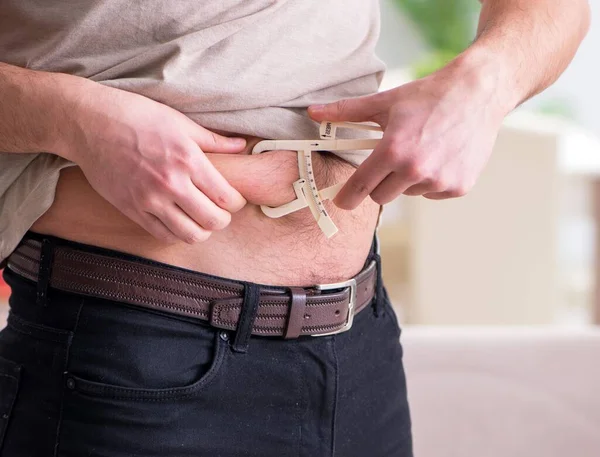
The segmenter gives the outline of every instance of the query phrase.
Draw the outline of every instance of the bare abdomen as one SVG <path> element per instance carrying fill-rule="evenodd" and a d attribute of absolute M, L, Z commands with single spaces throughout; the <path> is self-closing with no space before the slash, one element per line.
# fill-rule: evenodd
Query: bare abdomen
<path fill-rule="evenodd" d="M 308 208 L 279 219 L 265 217 L 258 204 L 277 206 L 293 199 L 292 182 L 298 179 L 296 153 L 291 151 L 275 151 L 258 155 L 240 154 L 207 154 L 210 160 L 234 187 L 247 199 L 248 203 L 242 210 L 232 215 L 232 222 L 224 230 L 213 232 L 208 240 L 192 245 L 184 243 L 166 244 L 157 240 L 107 202 L 90 186 L 79 167 L 65 168 L 61 173 L 53 206 L 31 226 L 34 231 L 133 254 L 170 264 L 215 275 L 266 284 L 281 285 L 306 285 L 339 281 L 355 275 L 361 268 L 369 250 L 380 206 L 368 198 L 354 211 L 341 210 L 328 201 L 324 202 L 339 230 L 330 240 L 322 234 Z M 318 186 L 322 188 L 348 178 L 354 170 L 353 166 L 328 153 L 315 153 L 313 159 Z"/>

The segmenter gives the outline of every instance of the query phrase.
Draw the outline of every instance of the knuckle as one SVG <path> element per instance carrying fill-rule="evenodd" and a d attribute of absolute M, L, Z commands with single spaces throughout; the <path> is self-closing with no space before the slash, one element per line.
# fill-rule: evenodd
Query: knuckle
<path fill-rule="evenodd" d="M 454 198 L 462 197 L 468 194 L 471 189 L 471 186 L 465 185 L 462 185 L 455 187 L 448 192 L 449 195 Z"/>
<path fill-rule="evenodd" d="M 343 99 L 336 102 L 335 107 L 335 111 L 340 115 L 346 113 L 349 107 L 349 101 L 345 99 Z"/>
<path fill-rule="evenodd" d="M 197 231 L 186 232 L 183 236 L 182 238 L 186 243 L 191 244 L 204 241 L 208 239 L 210 236 L 210 232 L 208 231 L 201 231 L 197 230 Z"/>
<path fill-rule="evenodd" d="M 150 186 L 155 188 L 162 189 L 167 188 L 171 180 L 170 176 L 170 172 L 166 167 L 161 170 L 157 172 L 153 175 L 153 179 L 149 182 Z"/>
<path fill-rule="evenodd" d="M 447 183 L 447 181 L 442 178 L 438 178 L 431 181 L 430 190 L 432 192 L 442 192 L 446 191 L 449 187 Z"/>
<path fill-rule="evenodd" d="M 215 230 L 219 228 L 219 220 L 216 218 L 210 218 L 205 220 L 204 220 L 202 224 L 203 228 L 207 230 Z"/>
<path fill-rule="evenodd" d="M 206 142 L 210 147 L 214 147 L 218 145 L 219 143 L 219 138 L 217 134 L 211 131 L 207 130 L 206 133 L 207 135 Z"/>
<path fill-rule="evenodd" d="M 428 174 L 423 165 L 417 161 L 412 161 L 406 164 L 405 173 L 406 177 L 411 180 L 418 182 L 428 179 Z"/>
<path fill-rule="evenodd" d="M 231 218 L 230 214 L 225 212 L 225 214 L 208 218 L 202 225 L 205 229 L 210 230 L 220 230 L 228 226 Z"/>
<path fill-rule="evenodd" d="M 143 210 L 150 212 L 155 209 L 158 205 L 157 199 L 155 197 L 151 192 L 140 192 L 134 195 L 135 206 Z"/>
<path fill-rule="evenodd" d="M 392 138 L 389 143 L 388 150 L 389 157 L 393 164 L 401 164 L 403 159 L 402 154 L 403 147 L 400 140 L 396 138 Z"/>
<path fill-rule="evenodd" d="M 175 150 L 174 159 L 179 167 L 182 167 L 187 169 L 191 169 L 193 165 L 195 156 L 194 152 L 191 148 L 184 145 L 179 145 Z"/>
<path fill-rule="evenodd" d="M 228 194 L 224 193 L 220 193 L 215 196 L 214 203 L 216 203 L 219 207 L 224 208 L 228 207 L 232 202 L 232 200 Z"/>
<path fill-rule="evenodd" d="M 246 200 L 241 195 L 220 194 L 215 197 L 214 203 L 221 208 L 227 211 L 226 215 L 222 216 L 229 224 L 230 216 L 229 211 L 233 212 L 237 211 L 242 208 L 246 204 Z"/>
<path fill-rule="evenodd" d="M 156 229 L 153 234 L 155 238 L 156 238 L 160 241 L 167 243 L 172 242 L 174 241 L 176 237 L 167 231 L 163 229 L 164 230 Z"/>
<path fill-rule="evenodd" d="M 362 181 L 358 180 L 352 180 L 348 182 L 348 183 L 352 192 L 361 195 L 366 195 L 368 192 L 368 188 L 366 184 Z"/>
<path fill-rule="evenodd" d="M 159 187 L 162 191 L 166 193 L 177 197 L 181 196 L 182 192 L 180 190 L 180 184 L 182 181 L 177 173 L 171 172 L 166 172 L 161 175 L 159 183 Z"/>

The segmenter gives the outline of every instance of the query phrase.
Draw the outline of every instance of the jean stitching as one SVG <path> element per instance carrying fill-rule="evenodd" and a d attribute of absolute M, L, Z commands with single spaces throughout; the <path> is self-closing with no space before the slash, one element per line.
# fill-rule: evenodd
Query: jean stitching
<path fill-rule="evenodd" d="M 69 340 L 70 336 L 70 332 L 39 325 L 32 323 L 20 318 L 13 314 L 11 314 L 7 320 L 7 325 L 13 330 L 19 333 L 39 340 L 56 342 L 57 343 L 63 343 Z M 26 327 L 29 327 L 34 330 L 45 333 L 44 336 L 27 331 Z"/>
<path fill-rule="evenodd" d="M 44 325 L 33 323 L 21 318 L 17 315 L 13 314 L 11 318 L 26 326 L 37 329 L 47 332 L 64 335 L 71 333 L 67 330 L 60 329 L 56 329 Z"/>
<path fill-rule="evenodd" d="M 11 378 L 15 380 L 19 379 L 18 378 L 14 376 L 8 374 L 0 373 L 0 377 L 4 377 Z"/>
<path fill-rule="evenodd" d="M 15 381 L 16 385 L 15 391 L 11 398 L 10 404 L 8 408 L 8 413 L 9 417 L 12 416 L 12 411 L 19 391 L 20 385 L 20 376 L 16 377 L 8 374 L 0 374 L 0 376 L 6 377 Z M 8 427 L 8 423 L 5 423 L 3 429 L 0 429 L 0 451 L 5 437 L 6 431 Z"/>
<path fill-rule="evenodd" d="M 294 345 L 294 350 L 295 366 L 297 373 L 298 384 L 297 391 L 298 405 L 296 409 L 296 414 L 297 420 L 299 424 L 299 435 L 297 443 L 297 453 L 298 457 L 302 456 L 301 455 L 302 447 L 302 437 L 303 439 L 302 430 L 302 419 L 303 415 L 302 411 L 303 387 L 305 385 L 303 381 L 303 369 L 304 362 L 302 357 L 298 353 L 297 349 L 298 345 Z"/>
<path fill-rule="evenodd" d="M 63 380 L 61 394 L 61 402 L 58 420 L 57 423 L 56 436 L 54 448 L 54 457 L 58 456 L 60 440 L 60 434 L 61 430 L 64 406 L 64 396 L 65 398 L 64 382 L 65 376 L 67 372 L 71 346 L 74 337 L 77 330 L 82 309 L 85 301 L 85 297 L 81 297 L 73 329 L 68 338 L 63 365 Z"/>
<path fill-rule="evenodd" d="M 200 287 L 204 289 L 217 291 L 238 292 L 238 288 L 221 285 L 204 286 L 193 280 L 183 280 L 172 273 L 166 272 L 155 273 L 151 271 L 144 271 L 144 277 L 153 277 L 159 279 L 168 279 L 173 282 L 176 282 L 190 286 Z M 67 252 L 61 251 L 61 254 L 68 258 L 93 265 L 109 266 L 111 269 L 129 272 L 135 272 L 135 269 L 123 267 L 119 265 L 115 265 L 115 263 L 111 258 L 97 259 L 97 258 L 89 260 L 79 253 Z M 82 272 L 72 269 L 73 272 L 77 272 L 81 274 Z M 108 277 L 108 279 L 114 280 L 113 276 Z M 92 278 L 95 276 L 86 276 Z"/>
<path fill-rule="evenodd" d="M 128 286 L 136 286 L 156 290 L 185 298 L 205 299 L 202 295 L 191 293 L 185 293 L 176 289 L 158 285 L 155 285 L 146 281 L 142 281 L 130 279 L 121 279 L 114 275 L 82 272 L 81 269 L 69 267 L 62 267 L 61 270 L 65 272 L 79 275 L 81 277 L 88 279 L 93 279 L 112 282 Z M 190 286 L 198 287 L 205 289 L 216 291 L 235 292 L 233 289 L 229 289 L 212 287 L 204 287 L 198 284 L 180 280 L 176 278 L 167 277 L 170 281 Z M 135 270 L 113 267 L 117 270 L 121 270 L 129 272 Z M 162 278 L 156 275 L 147 274 L 146 276 L 153 277 Z"/>
<path fill-rule="evenodd" d="M 331 342 L 332 350 L 334 357 L 335 367 L 334 390 L 332 413 L 331 438 L 331 456 L 333 457 L 335 454 L 335 446 L 336 436 L 335 432 L 336 428 L 337 408 L 339 387 L 339 362 L 336 347 L 337 338 L 332 338 Z"/>
<path fill-rule="evenodd" d="M 98 385 L 94 386 L 90 385 L 86 388 L 81 389 L 75 388 L 76 393 L 84 396 L 108 398 L 118 400 L 131 400 L 141 402 L 156 402 L 174 399 L 183 399 L 194 395 L 216 377 L 224 360 L 225 353 L 224 344 L 218 333 L 215 336 L 217 347 L 215 357 L 217 358 L 207 373 L 194 383 L 188 386 L 162 390 L 148 390 L 132 388 L 113 386 Z M 82 378 L 72 375 L 76 380 Z M 74 383 L 77 387 L 78 382 Z"/>
<path fill-rule="evenodd" d="M 83 286 L 78 283 L 65 281 L 55 284 L 58 287 L 62 286 L 69 288 L 69 292 L 95 294 L 100 298 L 107 299 L 105 298 L 117 299 L 121 301 L 126 301 L 132 304 L 136 304 L 140 301 L 137 296 L 128 294 L 108 292 L 95 287 Z M 163 300 L 148 298 L 144 298 L 143 303 L 149 304 L 158 307 L 168 309 L 172 309 L 196 315 L 206 316 L 208 312 L 179 305 Z"/>

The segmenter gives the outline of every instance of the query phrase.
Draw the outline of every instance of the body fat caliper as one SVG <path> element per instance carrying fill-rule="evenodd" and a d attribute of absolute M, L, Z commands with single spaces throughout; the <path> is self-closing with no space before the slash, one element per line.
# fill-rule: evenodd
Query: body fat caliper
<path fill-rule="evenodd" d="M 369 139 L 336 139 L 337 128 L 345 128 L 376 131 L 382 131 L 378 125 L 368 123 L 332 122 L 322 122 L 320 126 L 320 140 L 264 140 L 256 144 L 252 150 L 252 154 L 257 154 L 268 151 L 279 150 L 290 150 L 297 151 L 298 155 L 299 179 L 293 183 L 296 199 L 283 205 L 276 207 L 260 205 L 264 214 L 272 218 L 279 218 L 304 208 L 308 206 L 319 227 L 328 238 L 332 237 L 338 230 L 323 203 L 324 200 L 333 199 L 346 182 L 341 182 L 321 190 L 317 189 L 312 162 L 312 151 L 373 150 L 381 138 Z"/>

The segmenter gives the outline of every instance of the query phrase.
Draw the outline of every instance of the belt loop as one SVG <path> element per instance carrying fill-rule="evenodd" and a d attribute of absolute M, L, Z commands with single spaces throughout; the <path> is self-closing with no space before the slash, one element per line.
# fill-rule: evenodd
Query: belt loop
<path fill-rule="evenodd" d="M 37 288 L 36 301 L 38 306 L 47 306 L 48 302 L 48 290 L 50 282 L 50 278 L 52 269 L 52 264 L 54 256 L 54 250 L 55 244 L 53 240 L 48 238 L 42 238 L 41 245 L 40 260 L 38 273 Z"/>
<path fill-rule="evenodd" d="M 236 329 L 236 333 L 232 348 L 235 352 L 246 353 L 248 349 L 249 341 L 251 336 L 256 314 L 260 300 L 260 287 L 256 284 L 248 282 L 244 282 L 244 293 L 243 302 L 238 322 Z"/>
<path fill-rule="evenodd" d="M 376 281 L 375 296 L 376 298 L 373 305 L 373 310 L 376 317 L 379 317 L 380 312 L 383 308 L 384 292 L 383 288 L 382 271 L 381 255 L 375 253 L 374 258 L 376 265 Z"/>
<path fill-rule="evenodd" d="M 381 252 L 380 245 L 380 241 L 378 231 L 375 231 L 373 240 L 375 253 L 378 255 L 380 255 L 380 250 Z"/>
<path fill-rule="evenodd" d="M 383 308 L 384 293 L 382 275 L 382 265 L 380 253 L 380 242 L 377 231 L 375 231 L 370 253 L 369 254 L 367 263 L 373 260 L 376 262 L 376 275 L 375 298 L 372 305 L 373 312 L 376 317 L 379 317 L 380 312 Z"/>
<path fill-rule="evenodd" d="M 291 304 L 286 327 L 284 334 L 284 338 L 287 339 L 298 338 L 302 331 L 306 306 L 306 291 L 300 287 L 288 287 L 291 294 Z"/>

